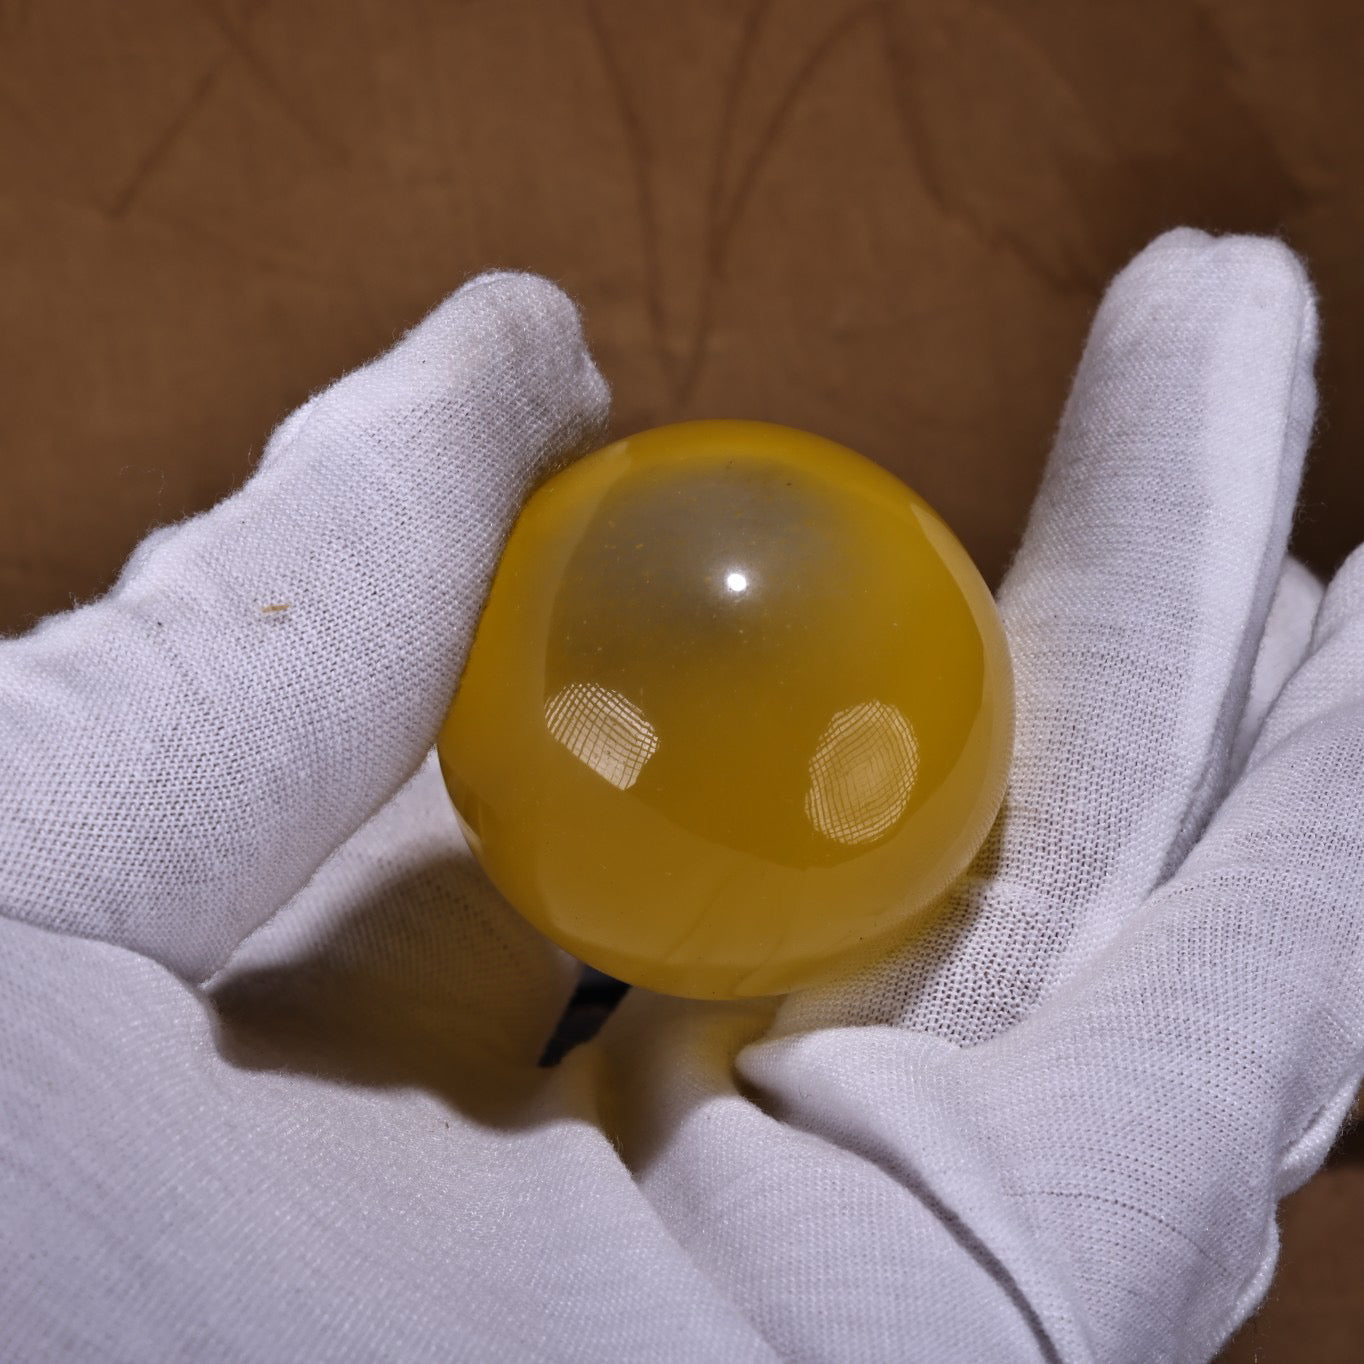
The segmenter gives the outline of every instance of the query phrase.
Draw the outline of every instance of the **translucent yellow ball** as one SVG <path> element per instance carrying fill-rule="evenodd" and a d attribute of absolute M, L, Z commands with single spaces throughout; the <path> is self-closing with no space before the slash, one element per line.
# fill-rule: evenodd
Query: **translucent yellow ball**
<path fill-rule="evenodd" d="M 1012 683 L 1006 645 L 991 595 L 962 547 L 934 512 L 892 475 L 844 447 L 803 432 L 758 422 L 706 421 L 658 428 L 610 445 L 551 478 L 528 501 L 505 548 L 460 686 L 439 738 L 442 772 L 471 847 L 504 897 L 545 934 L 589 964 L 630 982 L 677 995 L 711 998 L 772 994 L 815 982 L 870 945 L 893 943 L 966 866 L 985 837 L 1002 800 L 1012 741 Z"/>

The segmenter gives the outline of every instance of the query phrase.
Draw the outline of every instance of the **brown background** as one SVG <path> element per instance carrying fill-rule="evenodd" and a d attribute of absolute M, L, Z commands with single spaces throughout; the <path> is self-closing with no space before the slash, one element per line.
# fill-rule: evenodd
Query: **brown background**
<path fill-rule="evenodd" d="M 1087 0 L 449 0 L 119 0 L 0 0 L 0 633 L 100 592 L 146 527 L 210 505 L 246 476 L 269 428 L 312 389 L 379 349 L 469 273 L 491 265 L 530 267 L 558 279 L 582 301 L 595 353 L 614 388 L 617 431 L 701 414 L 767 417 L 834 436 L 893 467 L 942 510 L 994 581 L 1011 553 L 1102 283 L 1152 235 L 1171 225 L 1279 233 L 1305 254 L 1322 294 L 1324 410 L 1295 544 L 1323 572 L 1364 536 L 1359 469 L 1364 391 L 1350 380 L 1364 353 L 1364 80 L 1364 20 L 1351 0 L 1179 0 L 1094 4 Z M 1285 1262 L 1269 1305 L 1228 1351 L 1229 1360 L 1352 1360 L 1364 1357 L 1364 1163 L 1347 1142 L 1325 1174 L 1285 1206 Z"/>

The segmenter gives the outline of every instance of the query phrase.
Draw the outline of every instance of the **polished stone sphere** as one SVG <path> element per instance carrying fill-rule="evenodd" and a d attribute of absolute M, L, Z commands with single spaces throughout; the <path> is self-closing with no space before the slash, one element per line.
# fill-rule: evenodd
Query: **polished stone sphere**
<path fill-rule="evenodd" d="M 760 422 L 702 421 L 657 428 L 607 446 L 547 480 L 528 501 L 507 542 L 439 747 L 443 774 L 471 848 L 507 900 L 551 939 L 597 969 L 660 992 L 710 998 L 773 994 L 818 981 L 861 954 L 909 935 L 980 847 L 1002 801 L 1012 742 L 1012 682 L 1006 644 L 992 598 L 964 549 L 933 511 L 895 477 L 850 450 L 810 434 Z"/>

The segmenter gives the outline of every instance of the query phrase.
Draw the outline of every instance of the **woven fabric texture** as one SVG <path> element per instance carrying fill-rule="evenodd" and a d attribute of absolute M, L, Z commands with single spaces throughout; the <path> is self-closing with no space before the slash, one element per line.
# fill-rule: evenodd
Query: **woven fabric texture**
<path fill-rule="evenodd" d="M 1274 1203 L 1318 1167 L 1351 1099 L 1364 1052 L 1364 558 L 1356 554 L 1325 589 L 1284 555 L 1314 404 L 1315 300 L 1300 264 L 1277 242 L 1180 231 L 1159 238 L 1115 280 L 1098 312 L 1027 533 L 999 598 L 1018 674 L 1019 730 L 1011 788 L 994 834 L 922 940 L 829 986 L 778 1002 L 710 1006 L 633 992 L 598 1037 L 551 1071 L 533 1064 L 574 983 L 574 966 L 499 901 L 464 848 L 429 749 L 462 665 L 503 538 L 531 486 L 600 431 L 606 399 L 569 302 L 545 281 L 508 274 L 475 279 L 374 363 L 318 395 L 276 432 L 252 481 L 208 515 L 149 536 L 110 595 L 0 647 L 0 1353 L 17 1358 L 584 1360 L 1206 1359 L 1256 1305 L 1274 1269 Z"/>

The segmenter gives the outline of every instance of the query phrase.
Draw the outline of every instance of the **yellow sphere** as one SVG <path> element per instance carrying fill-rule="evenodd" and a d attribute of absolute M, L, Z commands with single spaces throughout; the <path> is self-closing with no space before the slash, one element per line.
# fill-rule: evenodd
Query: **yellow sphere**
<path fill-rule="evenodd" d="M 716 998 L 780 993 L 828 976 L 851 953 L 898 937 L 964 869 L 985 837 L 1002 800 L 1012 741 L 1012 683 L 1006 645 L 991 595 L 963 548 L 933 511 L 892 475 L 846 448 L 801 431 L 756 422 L 704 421 L 657 428 L 607 446 L 550 479 L 528 500 L 505 548 L 439 748 L 444 777 L 471 847 L 500 891 L 532 924 L 587 963 L 624 980 L 676 995 Z"/>

